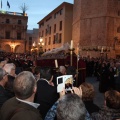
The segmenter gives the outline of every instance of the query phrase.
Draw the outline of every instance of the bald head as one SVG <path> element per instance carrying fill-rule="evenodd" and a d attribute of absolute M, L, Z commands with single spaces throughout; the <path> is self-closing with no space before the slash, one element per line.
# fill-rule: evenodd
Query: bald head
<path fill-rule="evenodd" d="M 36 82 L 35 78 L 31 72 L 27 71 L 22 71 L 24 72 L 19 73 L 15 79 L 14 82 L 13 86 L 16 97 L 20 98 L 18 99 L 23 99 L 23 100 L 28 98 L 32 96 L 34 89 L 36 86 Z"/>

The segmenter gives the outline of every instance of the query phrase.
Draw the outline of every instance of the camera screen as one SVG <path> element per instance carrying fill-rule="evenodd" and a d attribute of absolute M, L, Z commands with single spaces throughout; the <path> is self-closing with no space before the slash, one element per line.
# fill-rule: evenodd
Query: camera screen
<path fill-rule="evenodd" d="M 63 78 L 58 78 L 58 84 L 59 84 L 63 83 Z"/>

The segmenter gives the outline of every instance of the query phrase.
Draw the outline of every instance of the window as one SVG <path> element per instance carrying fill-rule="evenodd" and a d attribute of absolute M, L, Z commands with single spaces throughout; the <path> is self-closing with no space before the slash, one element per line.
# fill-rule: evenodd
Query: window
<path fill-rule="evenodd" d="M 21 24 L 21 20 L 18 20 L 18 24 Z"/>
<path fill-rule="evenodd" d="M 53 36 L 54 40 L 53 38 L 53 44 L 58 43 L 58 33 L 57 33 Z"/>
<path fill-rule="evenodd" d="M 60 10 L 60 15 L 62 15 L 63 11 L 63 9 Z"/>
<path fill-rule="evenodd" d="M 56 24 L 54 24 L 54 33 L 56 33 Z"/>
<path fill-rule="evenodd" d="M 46 36 L 48 32 L 48 31 L 46 28 L 45 33 Z"/>
<path fill-rule="evenodd" d="M 10 20 L 8 19 L 6 19 L 6 23 L 10 23 Z"/>
<path fill-rule="evenodd" d="M 58 33 L 56 33 L 55 39 L 55 43 L 58 43 Z"/>
<path fill-rule="evenodd" d="M 39 23 L 39 27 L 40 29 L 43 25 L 44 27 L 44 22 L 40 24 Z"/>
<path fill-rule="evenodd" d="M 62 28 L 62 21 L 60 21 L 60 27 L 59 29 L 61 32 Z"/>
<path fill-rule="evenodd" d="M 61 43 L 62 39 L 62 34 L 60 32 L 59 37 L 59 43 Z"/>
<path fill-rule="evenodd" d="M 49 27 L 49 34 L 51 34 L 51 27 Z"/>
<path fill-rule="evenodd" d="M 33 46 L 32 45 L 32 37 L 29 37 L 29 45 Z"/>
<path fill-rule="evenodd" d="M 10 31 L 6 31 L 6 39 L 10 39 Z"/>
<path fill-rule="evenodd" d="M 21 32 L 17 32 L 17 40 L 21 40 Z"/>
<path fill-rule="evenodd" d="M 49 37 L 48 45 L 52 44 L 51 43 L 51 37 Z"/>
<path fill-rule="evenodd" d="M 53 36 L 54 40 L 53 38 L 53 44 L 55 44 L 56 35 Z"/>
<path fill-rule="evenodd" d="M 44 31 L 43 29 L 41 37 L 45 36 L 44 35 Z"/>
<path fill-rule="evenodd" d="M 120 11 L 118 11 L 118 16 L 120 16 Z"/>
<path fill-rule="evenodd" d="M 120 33 L 120 27 L 118 27 L 117 30 L 118 33 Z"/>
<path fill-rule="evenodd" d="M 56 17 L 56 12 L 54 15 L 54 20 Z"/>
<path fill-rule="evenodd" d="M 46 23 L 47 22 L 51 19 L 52 19 L 52 16 L 50 16 L 50 17 L 46 19 Z"/>
<path fill-rule="evenodd" d="M 45 38 L 45 45 L 47 45 L 47 38 Z"/>

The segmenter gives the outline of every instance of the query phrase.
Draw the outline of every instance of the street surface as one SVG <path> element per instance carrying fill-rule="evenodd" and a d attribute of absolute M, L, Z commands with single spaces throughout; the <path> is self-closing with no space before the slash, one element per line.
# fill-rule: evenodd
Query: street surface
<path fill-rule="evenodd" d="M 86 80 L 86 82 L 90 83 L 94 86 L 95 90 L 95 96 L 94 103 L 98 105 L 99 106 L 105 105 L 104 104 L 104 94 L 102 93 L 100 93 L 98 87 L 99 89 L 99 82 L 98 80 L 97 82 L 95 77 L 87 77 Z"/>

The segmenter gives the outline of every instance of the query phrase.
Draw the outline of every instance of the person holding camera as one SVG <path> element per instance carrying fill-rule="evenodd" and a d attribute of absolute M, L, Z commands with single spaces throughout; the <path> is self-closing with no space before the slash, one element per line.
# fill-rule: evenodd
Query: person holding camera
<path fill-rule="evenodd" d="M 83 102 L 82 101 L 81 96 L 82 98 L 82 91 L 80 87 L 80 89 L 76 87 L 73 87 L 71 91 L 71 93 L 67 93 L 66 95 L 66 91 L 64 88 L 60 93 L 60 97 L 56 103 L 55 101 L 55 103 L 48 112 L 44 120 L 57 120 L 55 119 L 60 120 L 92 120 L 88 112 L 87 112 Z"/>

